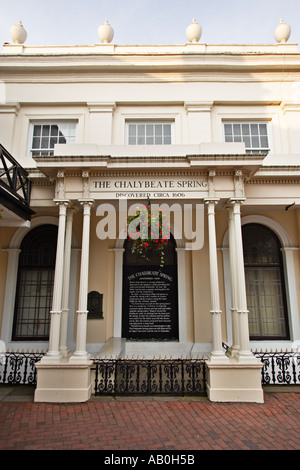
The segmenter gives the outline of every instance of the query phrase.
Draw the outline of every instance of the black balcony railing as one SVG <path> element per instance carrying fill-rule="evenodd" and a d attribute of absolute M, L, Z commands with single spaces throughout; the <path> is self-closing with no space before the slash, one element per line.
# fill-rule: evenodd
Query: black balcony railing
<path fill-rule="evenodd" d="M 0 143 L 0 203 L 8 209 L 25 220 L 30 220 L 31 216 L 34 212 L 30 208 L 30 202 L 31 184 L 28 173 L 14 158 Z"/>

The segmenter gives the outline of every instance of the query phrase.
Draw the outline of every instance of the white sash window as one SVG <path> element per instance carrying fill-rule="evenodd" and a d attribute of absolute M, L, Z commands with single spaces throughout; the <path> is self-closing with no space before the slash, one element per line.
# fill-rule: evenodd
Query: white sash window
<path fill-rule="evenodd" d="M 270 149 L 269 146 L 268 127 L 266 122 L 235 122 L 231 123 L 224 123 L 224 128 L 225 142 L 244 142 L 245 144 L 247 154 L 268 153 Z"/>
<path fill-rule="evenodd" d="M 70 144 L 75 143 L 76 139 L 76 122 L 41 122 L 32 124 L 32 128 L 30 148 L 31 154 L 33 156 L 50 156 L 54 154 L 54 148 L 55 144 Z"/>
<path fill-rule="evenodd" d="M 127 144 L 132 145 L 168 145 L 172 144 L 173 140 L 172 136 L 173 130 L 173 123 L 169 121 L 168 122 L 162 121 L 138 121 L 134 122 L 127 122 Z"/>

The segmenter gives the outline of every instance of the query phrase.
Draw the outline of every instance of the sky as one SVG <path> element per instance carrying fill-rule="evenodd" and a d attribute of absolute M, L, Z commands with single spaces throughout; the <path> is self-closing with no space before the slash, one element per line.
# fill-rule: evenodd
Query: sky
<path fill-rule="evenodd" d="M 100 43 L 97 32 L 99 26 L 107 19 L 115 31 L 112 43 L 121 45 L 154 44 L 186 44 L 187 40 L 185 30 L 194 17 L 203 29 L 200 41 L 209 44 L 275 44 L 274 31 L 281 18 L 291 26 L 290 43 L 300 43 L 300 0 L 142 0 L 0 0 L 0 44 L 12 43 L 9 30 L 11 26 L 21 20 L 28 34 L 25 45 L 91 45 Z"/>

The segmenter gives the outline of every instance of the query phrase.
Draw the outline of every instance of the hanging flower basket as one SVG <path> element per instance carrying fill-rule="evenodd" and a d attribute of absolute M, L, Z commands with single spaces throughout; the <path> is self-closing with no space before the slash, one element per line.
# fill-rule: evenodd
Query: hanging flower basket
<path fill-rule="evenodd" d="M 159 254 L 160 258 L 160 266 L 164 267 L 164 249 L 168 243 L 170 234 L 168 222 L 164 213 L 164 212 L 158 209 L 151 210 L 151 205 L 139 207 L 135 216 L 128 216 L 126 231 L 127 229 L 128 241 L 132 241 L 132 254 L 138 254 L 143 259 L 149 261 L 155 252 Z"/>

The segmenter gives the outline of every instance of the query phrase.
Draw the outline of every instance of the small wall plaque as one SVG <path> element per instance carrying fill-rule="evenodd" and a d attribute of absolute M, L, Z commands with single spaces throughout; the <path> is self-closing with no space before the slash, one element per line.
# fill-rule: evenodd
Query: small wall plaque
<path fill-rule="evenodd" d="M 101 294 L 95 291 L 93 291 L 88 294 L 88 319 L 102 319 L 103 317 L 103 294 Z"/>

